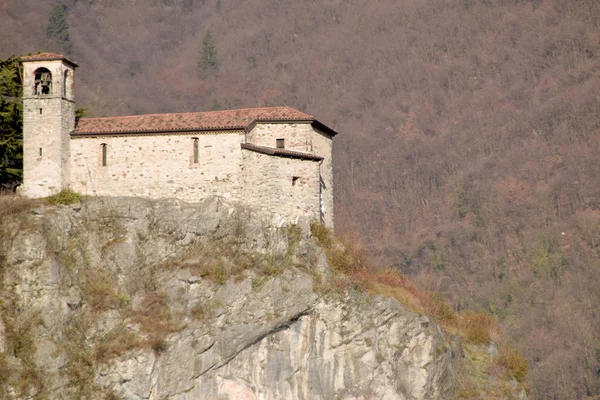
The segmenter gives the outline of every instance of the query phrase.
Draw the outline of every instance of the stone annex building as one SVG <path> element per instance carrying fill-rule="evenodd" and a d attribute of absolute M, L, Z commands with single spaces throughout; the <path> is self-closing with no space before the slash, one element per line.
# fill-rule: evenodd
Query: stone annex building
<path fill-rule="evenodd" d="M 20 190 L 23 195 L 30 197 L 45 197 L 68 188 L 86 195 L 111 196 L 137 196 L 151 198 L 176 198 L 190 202 L 196 202 L 209 196 L 216 195 L 254 206 L 262 210 L 274 213 L 292 222 L 301 216 L 307 216 L 333 227 L 334 218 L 333 199 L 332 140 L 337 132 L 306 114 L 288 107 L 274 107 L 205 112 L 142 115 L 75 119 L 74 83 L 76 63 L 59 54 L 43 53 L 22 58 L 23 74 L 24 183 Z"/>

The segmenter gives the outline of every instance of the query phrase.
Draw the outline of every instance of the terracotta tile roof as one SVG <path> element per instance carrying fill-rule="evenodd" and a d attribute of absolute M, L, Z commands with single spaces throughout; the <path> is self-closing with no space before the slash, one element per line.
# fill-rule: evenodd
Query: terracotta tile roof
<path fill-rule="evenodd" d="M 311 154 L 288 150 L 283 149 L 260 146 L 255 145 L 247 143 L 242 143 L 241 148 L 253 151 L 264 154 L 270 155 L 274 155 L 286 157 L 303 159 L 317 161 L 321 161 L 325 158 Z"/>
<path fill-rule="evenodd" d="M 257 108 L 204 112 L 157 114 L 97 118 L 80 118 L 75 129 L 70 135 L 75 136 L 103 135 L 120 134 L 186 132 L 224 130 L 243 130 L 251 128 L 255 122 L 269 122 L 296 121 L 309 122 L 316 125 L 331 135 L 335 135 L 335 131 L 314 119 L 312 116 L 288 107 L 270 107 L 266 108 Z"/>
<path fill-rule="evenodd" d="M 77 68 L 78 64 L 66 58 L 64 55 L 50 52 L 44 52 L 35 55 L 25 56 L 21 57 L 21 61 L 48 61 L 61 60 Z"/>

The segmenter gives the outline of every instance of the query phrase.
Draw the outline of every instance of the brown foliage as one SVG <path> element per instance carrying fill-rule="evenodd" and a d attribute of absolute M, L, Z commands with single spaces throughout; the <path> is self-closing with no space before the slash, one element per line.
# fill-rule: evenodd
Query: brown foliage
<path fill-rule="evenodd" d="M 372 293 L 385 295 L 394 298 L 412 310 L 423 313 L 433 319 L 446 329 L 457 333 L 463 337 L 467 342 L 475 344 L 487 344 L 492 340 L 501 340 L 501 330 L 495 318 L 487 314 L 468 311 L 461 313 L 455 312 L 439 293 L 418 289 L 396 269 L 381 267 L 369 261 L 367 253 L 363 245 L 352 235 L 347 235 L 341 239 L 334 236 L 331 231 L 322 225 L 314 223 L 310 226 L 312 233 L 324 250 L 330 265 L 334 270 L 345 275 L 349 284 L 357 285 Z"/>
<path fill-rule="evenodd" d="M 103 337 L 99 338 L 96 344 L 94 354 L 95 360 L 100 363 L 105 363 L 112 359 L 119 357 L 128 351 L 140 346 L 140 342 L 137 333 L 132 332 L 123 324 L 121 324 L 106 333 Z"/>
<path fill-rule="evenodd" d="M 81 64 L 76 98 L 98 115 L 207 110 L 217 104 L 226 107 L 287 104 L 312 113 L 342 132 L 336 139 L 336 227 L 356 227 L 374 257 L 419 277 L 425 288 L 432 275 L 452 301 L 452 309 L 486 309 L 506 324 L 508 334 L 532 361 L 532 397 L 571 398 L 600 395 L 595 345 L 600 339 L 600 318 L 592 305 L 599 304 L 597 242 L 593 215 L 600 209 L 600 99 L 599 58 L 600 4 L 597 0 L 489 1 L 467 0 L 386 0 L 367 4 L 358 0 L 313 2 L 250 0 L 239 4 L 224 1 L 218 13 L 213 4 L 197 0 L 155 0 L 141 6 L 136 2 L 66 0 L 75 59 Z M 53 5 L 31 0 L 3 2 L 1 57 L 45 48 L 45 19 Z M 219 72 L 202 81 L 196 78 L 195 62 L 207 27 L 213 32 L 220 62 Z M 534 274 L 529 262 L 535 256 L 543 274 Z M 574 316 L 575 324 L 559 324 L 554 321 Z M 548 236 L 559 238 L 553 246 L 542 245 Z M 535 330 L 545 339 L 537 343 L 529 333 Z M 337 262 L 346 264 L 342 253 Z"/>
<path fill-rule="evenodd" d="M 500 335 L 500 329 L 495 318 L 487 314 L 481 313 L 477 313 L 470 311 L 461 312 L 458 322 L 459 328 L 465 335 L 465 339 L 469 342 L 475 344 L 488 344 L 494 336 L 497 341 Z"/>
<path fill-rule="evenodd" d="M 499 351 L 499 355 L 496 361 L 498 365 L 499 365 L 510 370 L 513 376 L 520 382 L 524 380 L 527 375 L 528 368 L 528 364 L 521 354 L 513 349 L 507 346 L 502 346 Z"/>
<path fill-rule="evenodd" d="M 148 346 L 153 349 L 156 353 L 160 353 L 166 349 L 166 345 L 165 340 L 168 335 L 179 330 L 179 326 L 171 312 L 169 307 L 167 295 L 163 292 L 152 292 L 145 295 L 139 307 L 133 310 L 131 316 L 134 321 L 140 324 L 142 330 L 147 336 L 145 341 Z"/>
<path fill-rule="evenodd" d="M 11 194 L 2 194 L 0 191 L 0 222 L 5 217 L 18 214 L 30 209 L 42 203 L 44 200 L 39 200 L 29 199 L 19 196 Z"/>

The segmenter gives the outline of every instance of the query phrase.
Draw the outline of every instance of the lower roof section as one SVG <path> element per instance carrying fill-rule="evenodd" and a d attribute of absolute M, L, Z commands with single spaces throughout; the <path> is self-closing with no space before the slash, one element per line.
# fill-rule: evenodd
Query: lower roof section
<path fill-rule="evenodd" d="M 277 156 L 292 158 L 307 160 L 316 161 L 321 161 L 325 158 L 310 154 L 282 149 L 260 146 L 255 145 L 247 143 L 242 143 L 241 148 L 263 154 Z"/>

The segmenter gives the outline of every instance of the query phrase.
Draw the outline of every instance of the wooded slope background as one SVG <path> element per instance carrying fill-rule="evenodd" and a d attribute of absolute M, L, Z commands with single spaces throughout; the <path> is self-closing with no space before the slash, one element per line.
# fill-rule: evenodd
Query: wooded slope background
<path fill-rule="evenodd" d="M 491 312 L 502 321 L 510 337 L 530 361 L 531 398 L 597 398 L 600 394 L 600 122 L 600 2 L 596 0 L 377 0 L 373 1 L 211 0 L 65 0 L 57 13 L 57 3 L 28 0 L 3 0 L 0 4 L 0 58 L 42 50 L 63 51 L 79 63 L 76 92 L 78 106 L 87 106 L 95 116 L 286 105 L 308 112 L 341 132 L 335 142 L 337 232 L 354 230 L 372 251 L 373 257 L 408 272 L 423 285 L 448 295 L 457 309 L 471 308 Z"/>

